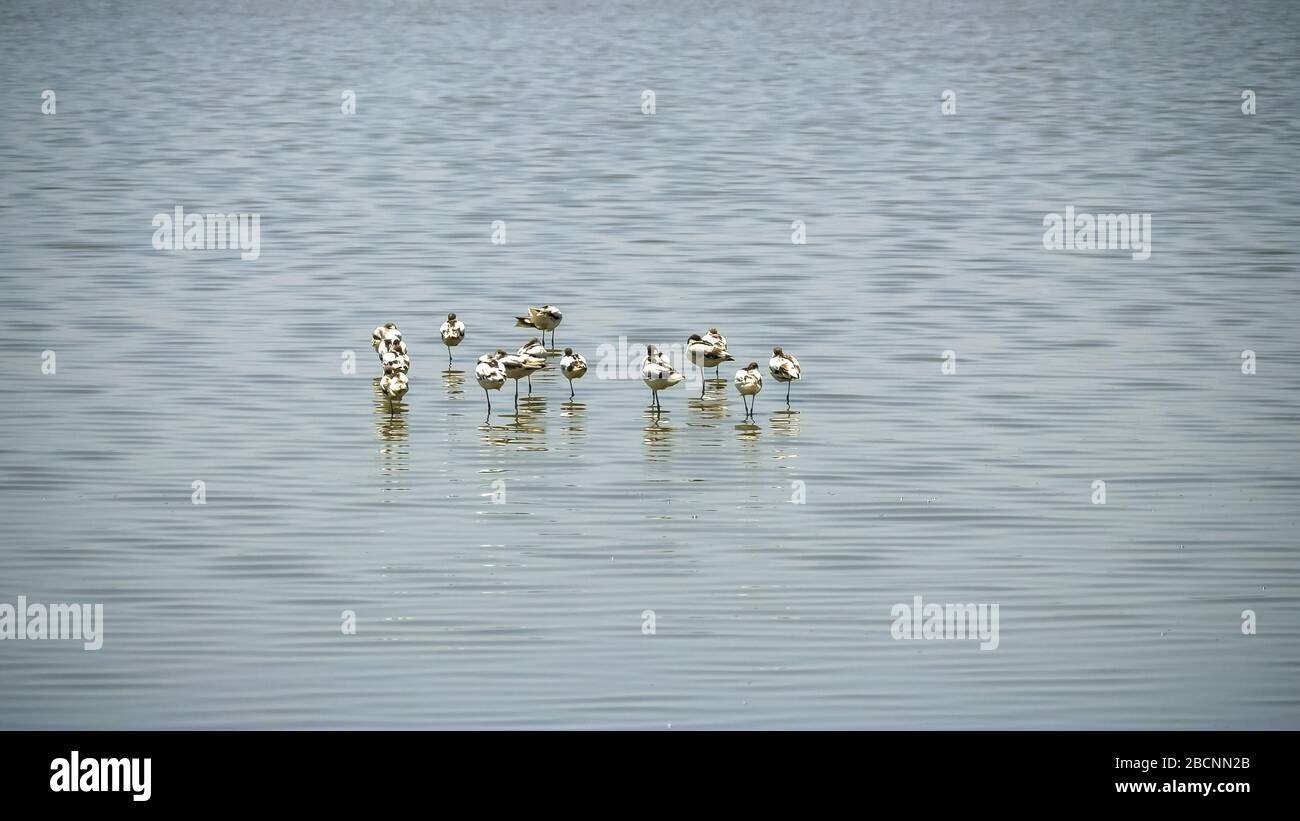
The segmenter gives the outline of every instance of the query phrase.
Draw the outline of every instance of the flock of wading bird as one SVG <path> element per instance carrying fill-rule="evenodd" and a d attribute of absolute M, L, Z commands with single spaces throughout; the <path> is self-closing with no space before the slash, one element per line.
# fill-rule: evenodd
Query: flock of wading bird
<path fill-rule="evenodd" d="M 528 307 L 526 316 L 516 317 L 516 326 L 541 331 L 541 339 L 532 338 L 512 354 L 501 350 L 479 356 L 475 369 L 476 382 L 484 389 L 489 418 L 491 411 L 490 391 L 499 390 L 511 379 L 515 384 L 515 407 L 518 408 L 518 381 L 528 379 L 528 393 L 532 392 L 531 375 L 547 366 L 547 357 L 554 353 L 555 331 L 564 317 L 556 306 L 544 305 L 538 308 Z M 376 328 L 372 334 L 372 346 L 379 355 L 383 371 L 379 387 L 390 402 L 390 414 L 409 389 L 410 358 L 400 330 L 391 322 Z M 718 376 L 722 363 L 735 360 L 727 351 L 727 341 L 714 327 L 705 334 L 691 334 L 686 345 L 686 358 L 702 370 L 712 368 Z M 660 409 L 658 393 L 686 380 L 686 376 L 670 364 L 667 357 L 653 346 L 648 346 L 641 368 L 642 381 L 652 390 L 652 408 Z M 763 377 L 755 361 L 735 372 L 734 384 L 746 407 L 746 419 L 752 419 L 757 395 L 763 388 Z M 798 359 L 775 346 L 767 368 L 776 381 L 787 384 L 786 402 L 789 406 L 791 384 L 802 377 Z M 559 361 L 559 370 L 569 382 L 571 399 L 576 395 L 572 384 L 588 372 L 586 358 L 566 347 Z M 441 340 L 448 350 L 449 368 L 453 361 L 452 350 L 465 340 L 466 325 L 450 312 L 439 330 Z M 548 330 L 551 334 L 551 349 L 544 344 Z M 701 398 L 706 386 L 701 378 Z"/>

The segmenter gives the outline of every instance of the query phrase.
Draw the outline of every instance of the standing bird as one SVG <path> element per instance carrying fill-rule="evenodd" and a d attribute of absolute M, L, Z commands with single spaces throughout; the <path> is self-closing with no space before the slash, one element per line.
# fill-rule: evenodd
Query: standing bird
<path fill-rule="evenodd" d="M 543 343 L 545 339 L 545 331 L 552 331 L 551 345 L 554 349 L 554 329 L 562 322 L 563 314 L 559 309 L 550 305 L 544 305 L 540 308 L 528 307 L 528 317 L 517 317 L 516 327 L 532 327 L 543 332 Z"/>
<path fill-rule="evenodd" d="M 395 372 L 390 374 L 385 374 L 380 380 L 380 388 L 389 400 L 390 406 L 390 416 L 395 412 L 396 404 L 407 392 L 409 388 L 408 376 L 402 372 Z"/>
<path fill-rule="evenodd" d="M 446 322 L 440 326 L 440 335 L 443 342 L 448 348 L 449 360 L 449 368 L 452 363 L 452 356 L 451 349 L 461 343 L 465 336 L 465 324 L 457 319 L 455 313 L 448 313 Z"/>
<path fill-rule="evenodd" d="M 588 367 L 586 360 L 581 354 L 575 354 L 571 348 L 566 348 L 560 362 L 560 369 L 565 378 L 569 380 L 571 389 L 571 399 L 575 397 L 573 381 L 581 378 L 586 374 Z"/>
<path fill-rule="evenodd" d="M 706 342 L 699 334 L 694 334 L 688 339 L 687 354 L 691 361 L 701 369 L 701 398 L 703 398 L 705 388 L 703 370 L 709 367 L 719 368 L 722 362 L 735 360 L 724 347 Z"/>
<path fill-rule="evenodd" d="M 390 322 L 377 327 L 372 333 L 372 346 L 378 353 L 381 346 L 387 343 L 394 342 L 400 343 L 402 336 L 396 325 Z"/>
<path fill-rule="evenodd" d="M 384 372 L 379 384 L 381 390 L 389 400 L 390 416 L 396 413 L 396 404 L 407 392 L 409 388 L 408 374 L 410 362 L 402 336 L 396 325 L 390 322 L 377 327 L 372 333 L 372 345 L 380 357 L 381 365 Z"/>
<path fill-rule="evenodd" d="M 715 327 L 710 327 L 707 333 L 703 335 L 702 340 L 703 342 L 726 349 L 727 345 L 726 338 L 721 335 Z M 720 366 L 714 370 L 717 378 Z"/>
<path fill-rule="evenodd" d="M 542 343 L 535 338 L 531 339 L 517 350 L 515 354 L 541 359 L 545 364 L 545 359 L 547 355 L 547 350 Z M 528 378 L 529 393 L 531 396 L 531 374 Z"/>
<path fill-rule="evenodd" d="M 644 382 L 652 391 L 652 400 L 654 408 L 660 408 L 658 397 L 658 392 L 671 387 L 684 380 L 685 376 L 674 368 L 661 356 L 657 356 L 653 346 L 647 346 L 647 354 L 642 366 L 642 377 Z"/>
<path fill-rule="evenodd" d="M 372 333 L 372 343 L 381 360 L 390 354 L 407 356 L 407 348 L 401 337 L 401 332 L 390 324 L 389 326 L 383 326 L 376 331 L 383 331 L 377 341 Z"/>
<path fill-rule="evenodd" d="M 409 356 L 404 353 L 398 353 L 393 350 L 386 350 L 381 356 L 381 364 L 385 374 L 401 373 L 405 374 L 409 372 L 410 361 Z"/>
<path fill-rule="evenodd" d="M 526 343 L 518 348 L 516 353 L 540 358 L 545 358 L 547 350 L 537 338 L 532 338 Z"/>
<path fill-rule="evenodd" d="M 801 376 L 801 369 L 798 361 L 794 356 L 784 353 L 781 347 L 773 347 L 773 355 L 768 364 L 770 373 L 779 381 L 787 384 L 787 407 L 790 400 L 790 387 L 792 382 L 800 380 Z"/>
<path fill-rule="evenodd" d="M 504 370 L 506 377 L 515 381 L 515 402 L 517 408 L 518 400 L 518 382 L 520 378 L 531 377 L 532 373 L 545 367 L 545 360 L 519 353 L 507 355 L 504 351 L 498 350 L 495 355 L 497 361 Z"/>
<path fill-rule="evenodd" d="M 763 381 L 756 362 L 752 362 L 735 373 L 734 383 L 737 390 L 742 396 L 742 401 L 746 401 L 746 418 L 753 418 L 753 407 L 744 397 L 755 397 L 762 390 Z"/>
<path fill-rule="evenodd" d="M 478 358 L 475 370 L 475 375 L 478 385 L 484 389 L 486 398 L 489 418 L 491 409 L 489 390 L 501 390 L 507 379 L 506 371 L 498 361 L 495 354 L 487 354 Z"/>

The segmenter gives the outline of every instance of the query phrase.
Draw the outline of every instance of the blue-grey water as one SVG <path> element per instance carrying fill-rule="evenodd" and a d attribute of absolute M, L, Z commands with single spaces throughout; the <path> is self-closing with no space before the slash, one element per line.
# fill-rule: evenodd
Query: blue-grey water
<path fill-rule="evenodd" d="M 0 601 L 103 603 L 103 649 L 72 641 L 0 640 L 0 728 L 1300 728 L 1300 647 L 1300 341 L 1298 300 L 1300 5 L 1289 2 L 696 3 L 30 3 L 0 5 Z M 527 341 L 512 316 L 547 301 L 565 312 L 556 340 L 593 360 L 574 403 L 553 365 L 515 413 L 507 387 L 488 420 L 471 368 L 478 354 Z M 702 403 L 694 380 L 664 393 L 657 421 L 641 380 L 600 379 L 601 345 L 675 344 L 716 325 L 736 358 Z M 1152 256 L 1044 249 L 1042 219 L 1067 208 L 1152 214 Z M 260 214 L 261 253 L 154 250 L 152 218 L 185 210 Z M 891 607 L 923 600 L 999 604 L 1000 642 L 893 640 Z M 393 415 L 376 396 L 371 329 L 388 320 L 402 328 L 413 360 L 410 392 Z M 729 379 L 739 363 L 766 361 L 774 344 L 799 356 L 805 373 L 790 400 L 769 376 L 750 425 Z M 450 374 L 436 327 L 451 310 L 470 327 Z M 956 114 L 941 113 L 943 91 L 956 92 Z"/>

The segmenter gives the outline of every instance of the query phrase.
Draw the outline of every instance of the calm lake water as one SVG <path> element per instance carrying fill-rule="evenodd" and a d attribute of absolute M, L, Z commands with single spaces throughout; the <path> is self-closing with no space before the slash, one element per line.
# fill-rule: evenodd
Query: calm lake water
<path fill-rule="evenodd" d="M 1141 3 L 594 3 L 447 6 L 421 3 L 6 3 L 0 10 L 0 602 L 103 602 L 105 645 L 93 653 L 70 641 L 0 641 L 0 728 L 1300 728 L 1300 556 L 1300 340 L 1297 3 Z M 512 316 L 547 301 L 565 310 L 556 340 L 593 360 L 574 403 L 554 366 L 538 376 L 518 415 L 503 391 L 489 421 L 471 370 L 477 354 L 527 341 Z M 641 381 L 596 378 L 601 345 L 679 344 L 715 324 L 737 358 L 701 403 L 694 381 L 666 392 L 657 423 Z M 1067 208 L 1153 214 L 1152 256 L 1044 250 L 1042 218 Z M 892 639 L 891 607 L 914 600 L 999 604 L 1000 644 Z M 261 253 L 153 250 L 153 216 L 185 210 L 260 214 Z M 375 396 L 371 329 L 388 320 L 403 328 L 413 362 L 410 394 L 393 418 Z M 770 377 L 749 425 L 729 377 L 779 344 L 804 364 L 790 407 Z M 436 328 L 449 310 L 470 326 L 451 373 Z M 943 90 L 956 92 L 956 115 L 939 113 Z M 1242 89 L 1257 93 L 1257 114 L 1242 114 Z M 43 90 L 56 92 L 56 114 L 41 114 Z M 342 91 L 356 92 L 356 114 L 341 113 Z M 343 635 L 342 611 L 356 612 L 356 635 Z M 506 222 L 507 244 L 492 244 L 493 221 Z M 807 244 L 791 243 L 793 221 L 806 224 Z"/>

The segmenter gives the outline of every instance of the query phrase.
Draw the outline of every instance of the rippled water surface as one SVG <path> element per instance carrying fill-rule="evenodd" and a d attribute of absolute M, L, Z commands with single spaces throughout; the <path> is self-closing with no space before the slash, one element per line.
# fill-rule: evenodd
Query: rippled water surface
<path fill-rule="evenodd" d="M 1300 728 L 1300 560 L 1297 556 L 1300 427 L 1298 6 L 1291 2 L 1169 3 L 555 3 L 460 7 L 427 3 L 6 3 L 0 10 L 0 602 L 103 602 L 107 634 L 99 652 L 65 641 L 0 641 L 0 727 L 1239 728 Z M 597 378 L 600 346 L 677 343 L 715 324 L 742 365 L 783 344 L 805 367 L 789 406 L 771 378 L 748 425 L 726 368 L 701 402 L 695 380 L 666 392 L 657 420 L 641 381 Z M 554 366 L 536 377 L 516 414 L 507 388 L 488 418 L 471 370 L 477 354 L 527 340 L 513 314 L 547 301 L 565 310 L 557 338 L 594 361 L 573 402 Z M 1042 216 L 1066 208 L 1153 214 L 1153 256 L 1043 250 Z M 260 213 L 262 256 L 153 250 L 151 218 L 174 209 Z M 1000 645 L 891 639 L 891 607 L 923 599 L 1000 605 Z M 404 329 L 413 362 L 410 393 L 393 415 L 375 395 L 371 329 L 388 320 Z M 451 310 L 470 326 L 450 372 L 436 327 Z M 957 115 L 939 114 L 943 89 L 957 92 Z M 41 115 L 42 90 L 57 92 L 57 114 Z M 1240 112 L 1244 88 L 1257 92 L 1257 115 Z M 1258 635 L 1241 634 L 1245 609 L 1256 611 Z M 356 92 L 356 114 L 341 114 L 341 91 Z M 492 221 L 506 221 L 507 244 L 491 243 Z M 807 245 L 790 243 L 794 220 L 807 224 Z M 1257 352 L 1258 373 L 1242 374 L 1244 349 Z M 342 611 L 356 611 L 357 635 L 342 633 Z M 941 373 L 943 351 L 956 352 L 957 374 Z M 206 505 L 191 504 L 194 481 L 206 482 Z M 642 114 L 642 90 L 655 91 L 656 113 Z"/>

